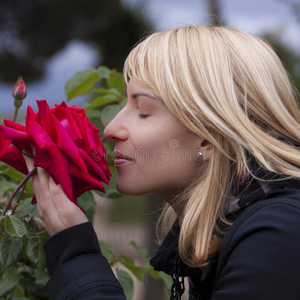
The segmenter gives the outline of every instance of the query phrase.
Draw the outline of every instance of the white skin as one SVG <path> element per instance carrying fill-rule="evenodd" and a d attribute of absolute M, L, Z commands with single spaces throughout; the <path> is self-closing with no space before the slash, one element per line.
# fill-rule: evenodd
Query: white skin
<path fill-rule="evenodd" d="M 203 152 L 203 159 L 209 156 L 209 145 L 203 146 L 203 139 L 186 129 L 174 115 L 170 112 L 161 99 L 155 96 L 150 89 L 141 87 L 131 80 L 127 87 L 128 100 L 126 105 L 105 129 L 104 134 L 106 138 L 115 141 L 115 165 L 118 171 L 117 188 L 120 193 L 130 195 L 155 194 L 160 196 L 170 203 L 175 196 L 195 178 L 200 162 L 195 158 L 195 154 L 199 151 Z M 52 235 L 66 228 L 88 221 L 83 212 L 67 198 L 60 186 L 55 184 L 44 169 L 38 168 L 37 175 L 33 176 L 32 182 L 36 197 L 39 214 L 48 232 Z M 29 172 L 33 167 L 33 159 L 24 156 Z"/>

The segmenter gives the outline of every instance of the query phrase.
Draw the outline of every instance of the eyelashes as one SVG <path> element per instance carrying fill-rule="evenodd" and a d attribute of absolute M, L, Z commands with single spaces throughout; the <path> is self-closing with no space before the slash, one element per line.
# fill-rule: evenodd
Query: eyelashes
<path fill-rule="evenodd" d="M 148 115 L 139 114 L 139 118 L 144 119 L 145 119 L 150 116 Z"/>

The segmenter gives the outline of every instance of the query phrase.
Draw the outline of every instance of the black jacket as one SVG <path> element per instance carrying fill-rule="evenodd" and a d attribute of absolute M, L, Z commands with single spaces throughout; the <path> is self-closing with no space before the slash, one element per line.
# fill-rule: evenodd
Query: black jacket
<path fill-rule="evenodd" d="M 239 201 L 240 209 L 231 215 L 236 219 L 223 239 L 218 258 L 212 259 L 205 268 L 189 268 L 179 258 L 177 249 L 179 228 L 176 223 L 159 249 L 156 256 L 151 260 L 152 265 L 157 269 L 172 275 L 176 281 L 179 276 L 187 276 L 190 284 L 190 299 L 239 300 L 300 299 L 300 261 L 299 257 L 300 249 L 300 186 L 298 181 L 288 181 L 288 184 L 274 184 L 270 186 L 262 187 L 256 184 L 246 191 Z M 102 255 L 91 223 L 85 223 L 65 230 L 55 235 L 46 241 L 45 245 L 48 257 L 48 269 L 51 275 L 47 288 L 51 299 L 84 299 L 88 300 L 97 299 L 125 299 L 121 286 L 113 274 L 107 261 Z"/>

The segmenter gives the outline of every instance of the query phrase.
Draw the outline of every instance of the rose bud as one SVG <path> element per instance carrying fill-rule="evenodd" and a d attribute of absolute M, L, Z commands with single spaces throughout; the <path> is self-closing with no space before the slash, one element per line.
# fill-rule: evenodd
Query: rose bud
<path fill-rule="evenodd" d="M 25 83 L 22 77 L 20 75 L 16 83 L 12 94 L 15 100 L 14 105 L 15 103 L 15 107 L 20 107 L 22 104 L 22 100 L 26 97 L 27 93 L 27 91 Z"/>

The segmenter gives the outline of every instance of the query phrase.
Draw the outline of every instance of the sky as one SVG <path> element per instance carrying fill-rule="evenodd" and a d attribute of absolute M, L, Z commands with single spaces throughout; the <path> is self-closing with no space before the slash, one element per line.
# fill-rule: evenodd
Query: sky
<path fill-rule="evenodd" d="M 241 29 L 253 34 L 260 35 L 266 32 L 277 32 L 285 43 L 300 55 L 300 21 L 287 2 L 292 1 L 298 2 L 299 0 L 219 0 L 221 14 L 227 25 L 233 27 Z M 71 78 L 76 72 L 91 67 L 98 67 L 94 65 L 96 54 L 93 50 L 83 43 L 79 41 L 73 41 L 67 45 L 68 46 L 51 59 L 48 63 L 46 77 L 41 81 L 27 85 L 28 94 L 19 112 L 20 118 L 25 115 L 27 105 L 30 105 L 36 111 L 36 100 L 46 99 L 51 107 L 60 102 L 66 99 L 64 88 L 65 82 Z M 193 24 L 209 24 L 209 16 L 206 0 L 122 0 L 126 6 L 133 9 L 138 7 L 150 20 L 153 24 L 155 30 L 162 30 L 175 27 Z M 9 118 L 13 110 L 13 99 L 11 93 L 14 85 L 0 84 L 0 112 L 5 118 Z M 80 106 L 84 101 L 84 96 L 73 100 L 68 103 Z"/>

